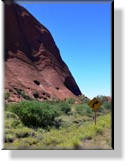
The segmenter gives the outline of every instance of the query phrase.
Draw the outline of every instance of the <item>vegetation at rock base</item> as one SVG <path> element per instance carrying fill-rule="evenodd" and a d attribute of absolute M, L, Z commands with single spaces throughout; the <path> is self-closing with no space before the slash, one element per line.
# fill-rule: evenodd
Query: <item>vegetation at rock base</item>
<path fill-rule="evenodd" d="M 95 127 L 93 120 L 94 113 L 90 107 L 88 106 L 86 102 L 81 104 L 75 104 L 75 99 L 69 99 L 62 101 L 46 101 L 42 102 L 36 101 L 25 101 L 17 103 L 10 103 L 6 104 L 5 109 L 5 131 L 4 138 L 5 142 L 4 147 L 6 149 L 97 149 L 95 148 L 102 149 L 111 149 L 111 103 L 107 102 L 108 103 L 104 102 L 100 109 L 97 113 L 97 124 Z"/>
<path fill-rule="evenodd" d="M 6 92 L 4 95 L 5 100 L 9 98 L 10 96 L 9 92 Z"/>
<path fill-rule="evenodd" d="M 24 90 L 19 89 L 15 88 L 16 91 L 19 96 L 20 96 L 26 100 L 32 100 L 29 96 L 25 94 Z"/>

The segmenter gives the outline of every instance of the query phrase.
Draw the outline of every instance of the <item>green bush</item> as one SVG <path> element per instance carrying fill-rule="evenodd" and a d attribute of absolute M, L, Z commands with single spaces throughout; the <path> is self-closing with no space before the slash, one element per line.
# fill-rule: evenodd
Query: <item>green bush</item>
<path fill-rule="evenodd" d="M 108 109 L 107 110 L 111 109 L 111 103 L 109 102 L 104 102 L 103 105 L 104 109 Z"/>
<path fill-rule="evenodd" d="M 13 134 L 14 132 L 17 138 L 21 138 L 30 137 L 28 136 L 32 137 L 36 135 L 35 134 L 34 130 L 24 127 L 22 128 L 13 129 Z"/>
<path fill-rule="evenodd" d="M 101 136 L 103 133 L 103 127 L 99 126 L 95 128 L 96 130 L 96 134 L 100 134 Z"/>
<path fill-rule="evenodd" d="M 16 91 L 18 95 L 19 95 L 25 99 L 26 100 L 32 100 L 29 96 L 25 94 L 24 90 L 15 88 Z"/>
<path fill-rule="evenodd" d="M 89 103 L 90 99 L 86 97 L 86 96 L 82 94 L 82 95 L 79 96 L 80 103 L 84 104 L 85 103 Z"/>
<path fill-rule="evenodd" d="M 74 104 L 75 103 L 75 99 L 73 98 L 69 98 L 64 101 L 69 104 Z"/>
<path fill-rule="evenodd" d="M 59 116 L 63 114 L 69 114 L 71 112 L 71 108 L 70 104 L 66 103 L 66 101 L 62 101 L 55 103 L 56 104 L 52 103 L 49 104 L 56 113 L 57 111 L 58 116 Z"/>
<path fill-rule="evenodd" d="M 59 116 L 58 115 L 58 112 L 49 104 L 36 101 L 23 101 L 18 103 L 9 105 L 9 106 L 6 111 L 9 111 L 15 113 L 20 119 L 23 123 L 25 125 L 29 127 L 45 127 L 53 125 L 55 121 L 55 117 Z"/>
<path fill-rule="evenodd" d="M 5 112 L 5 122 L 4 120 L 5 128 L 7 128 L 8 129 L 12 127 L 15 128 L 23 126 L 22 125 L 22 123 L 17 115 L 11 112 Z"/>
<path fill-rule="evenodd" d="M 10 96 L 9 92 L 6 92 L 4 95 L 5 100 L 7 100 Z"/>
<path fill-rule="evenodd" d="M 56 100 L 48 100 L 43 102 L 46 102 L 47 104 L 56 105 L 58 104 L 62 101 L 58 100 L 54 99 Z"/>
<path fill-rule="evenodd" d="M 21 96 L 26 100 L 33 100 L 27 95 L 26 95 L 24 91 L 21 91 Z"/>
<path fill-rule="evenodd" d="M 7 142 L 11 143 L 16 139 L 15 134 L 6 134 L 4 139 L 5 143 L 9 143 Z"/>
<path fill-rule="evenodd" d="M 68 114 L 71 110 L 71 109 L 70 105 L 64 102 L 63 102 L 59 104 L 58 105 L 59 109 L 61 113 L 63 113 Z"/>
<path fill-rule="evenodd" d="M 92 110 L 87 104 L 79 104 L 77 105 L 76 105 L 75 109 L 77 112 L 78 113 L 81 115 L 85 115 L 92 116 L 93 111 Z"/>
<path fill-rule="evenodd" d="M 101 101 L 101 103 L 107 102 L 108 100 L 108 98 L 107 97 L 102 95 L 97 95 L 99 96 L 95 97 Z"/>

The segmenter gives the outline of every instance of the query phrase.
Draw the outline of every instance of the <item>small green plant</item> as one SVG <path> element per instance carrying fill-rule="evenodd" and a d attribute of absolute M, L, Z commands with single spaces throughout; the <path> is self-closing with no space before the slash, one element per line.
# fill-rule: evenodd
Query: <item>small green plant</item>
<path fill-rule="evenodd" d="M 35 132 L 31 129 L 24 127 L 22 128 L 18 128 L 13 130 L 13 131 L 15 134 L 17 138 L 23 138 L 31 136 L 31 137 L 35 136 Z"/>
<path fill-rule="evenodd" d="M 24 98 L 26 100 L 31 100 L 31 98 L 27 95 L 25 94 L 24 90 L 15 88 L 17 92 L 17 94 Z"/>
<path fill-rule="evenodd" d="M 9 143 L 7 142 L 11 143 L 16 139 L 15 134 L 6 134 L 5 137 L 5 141 L 4 139 L 5 143 Z"/>
<path fill-rule="evenodd" d="M 5 100 L 9 99 L 10 95 L 9 91 L 8 93 L 7 91 L 4 95 Z"/>
<path fill-rule="evenodd" d="M 74 104 L 75 103 L 75 99 L 73 98 L 69 98 L 64 101 L 69 104 Z"/>
<path fill-rule="evenodd" d="M 111 109 L 111 102 L 104 102 L 103 105 L 104 109 L 109 109 L 107 110 Z"/>
<path fill-rule="evenodd" d="M 63 113 L 68 114 L 71 110 L 71 109 L 70 105 L 64 102 L 61 103 L 56 106 L 58 106 L 61 113 Z"/>
<path fill-rule="evenodd" d="M 103 103 L 108 101 L 108 98 L 107 97 L 102 95 L 98 95 L 96 98 L 98 99 Z"/>
<path fill-rule="evenodd" d="M 96 134 L 98 134 L 102 135 L 103 131 L 103 127 L 99 126 L 100 127 L 96 127 Z"/>
<path fill-rule="evenodd" d="M 77 112 L 78 113 L 81 115 L 83 115 L 92 116 L 93 112 L 91 108 L 86 104 L 78 104 L 78 106 L 77 104 L 75 108 Z"/>
<path fill-rule="evenodd" d="M 15 113 L 9 112 L 5 112 L 5 128 L 9 128 L 8 129 L 12 127 L 15 128 L 22 126 L 22 123 L 19 118 Z"/>
<path fill-rule="evenodd" d="M 58 102 L 58 100 L 55 104 L 53 103 L 52 103 L 48 102 L 50 103 L 47 102 L 51 107 L 54 111 L 58 113 L 58 117 L 59 116 L 63 114 L 69 114 L 71 112 L 71 108 L 70 104 L 66 103 L 66 101 L 62 101 Z"/>
<path fill-rule="evenodd" d="M 83 94 L 79 96 L 79 99 L 81 104 L 88 103 L 89 103 L 90 100 L 84 95 Z"/>

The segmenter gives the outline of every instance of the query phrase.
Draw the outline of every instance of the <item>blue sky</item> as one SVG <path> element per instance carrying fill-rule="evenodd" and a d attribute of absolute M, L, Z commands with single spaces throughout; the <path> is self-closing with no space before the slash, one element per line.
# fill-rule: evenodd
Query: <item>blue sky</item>
<path fill-rule="evenodd" d="M 110 27 L 111 21 L 110 3 L 104 3 L 97 4 L 99 3 L 83 3 L 79 4 L 69 3 L 55 3 L 53 2 L 48 4 L 40 2 L 41 3 L 28 3 L 24 2 L 19 4 L 23 6 L 34 16 L 47 28 L 48 28 L 52 35 L 60 51 L 62 58 L 68 66 L 75 79 L 83 94 L 91 98 L 92 98 L 98 95 L 111 95 L 111 31 Z"/>

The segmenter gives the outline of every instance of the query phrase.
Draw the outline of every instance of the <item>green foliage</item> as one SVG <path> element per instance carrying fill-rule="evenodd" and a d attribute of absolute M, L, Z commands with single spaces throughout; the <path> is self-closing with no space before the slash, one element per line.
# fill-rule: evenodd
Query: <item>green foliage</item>
<path fill-rule="evenodd" d="M 41 128 L 34 128 L 36 129 L 26 127 L 23 125 L 17 125 L 17 127 L 16 127 L 12 125 L 5 125 L 5 149 L 80 149 L 83 147 L 82 142 L 83 144 L 83 140 L 88 139 L 94 140 L 97 136 L 101 135 L 102 137 L 104 130 L 104 129 L 109 128 L 111 127 L 110 122 L 110 113 L 104 116 L 101 116 L 97 118 L 97 125 L 95 126 L 93 122 L 94 121 L 88 121 L 88 116 L 83 116 L 78 113 L 73 115 L 62 114 L 63 118 L 62 119 L 67 122 L 71 122 L 71 124 L 67 126 L 62 127 L 58 129 L 51 127 L 49 131 L 45 129 Z M 21 123 L 18 116 L 14 113 L 5 111 L 5 122 L 15 120 L 20 122 L 18 123 Z M 110 144 L 110 141 L 108 137 L 106 139 L 106 144 Z"/>
<path fill-rule="evenodd" d="M 33 100 L 27 95 L 26 95 L 24 91 L 21 91 L 21 96 L 26 100 Z"/>
<path fill-rule="evenodd" d="M 78 113 L 81 115 L 85 115 L 92 116 L 93 111 L 92 110 L 87 104 L 79 104 L 77 105 L 76 105 L 75 109 L 77 112 Z"/>
<path fill-rule="evenodd" d="M 20 89 L 15 88 L 17 92 L 17 94 L 24 98 L 26 100 L 33 100 L 27 95 L 26 95 L 24 91 Z"/>
<path fill-rule="evenodd" d="M 10 142 L 11 143 L 16 139 L 15 134 L 6 134 L 5 137 L 4 141 L 6 142 L 4 143 Z"/>
<path fill-rule="evenodd" d="M 31 136 L 31 137 L 34 136 L 35 136 L 35 132 L 33 130 L 26 127 L 22 127 L 24 128 L 18 128 L 13 131 L 15 134 L 17 138 L 23 138 Z"/>
<path fill-rule="evenodd" d="M 7 107 L 7 111 L 9 111 L 15 113 L 20 119 L 23 123 L 25 125 L 31 127 L 43 127 L 52 126 L 55 120 L 55 116 L 56 118 L 58 115 L 58 113 L 54 110 L 52 106 L 46 103 L 42 103 L 37 101 L 25 101 L 18 103 L 9 105 L 9 107 Z"/>
<path fill-rule="evenodd" d="M 93 112 L 91 108 L 86 103 L 82 104 L 72 104 L 71 99 L 61 101 L 58 100 L 54 101 L 48 101 L 40 102 L 32 100 L 33 101 L 25 101 L 17 103 L 12 103 L 6 104 L 5 111 L 5 149 L 80 149 L 84 148 L 82 143 L 86 140 L 91 142 L 97 138 L 104 136 L 104 130 L 108 130 L 111 126 L 110 121 L 110 114 L 109 110 L 105 112 L 108 107 L 106 103 L 103 104 L 101 110 L 96 113 L 100 115 L 97 118 L 97 124 L 95 127 L 93 120 Z M 110 138 L 106 134 L 106 144 L 110 144 Z"/>
<path fill-rule="evenodd" d="M 68 114 L 71 110 L 71 109 L 70 105 L 65 102 L 61 102 L 61 103 L 57 105 L 59 107 L 59 111 L 62 113 Z"/>
<path fill-rule="evenodd" d="M 111 103 L 109 102 L 104 102 L 103 104 L 103 108 L 109 110 L 111 109 Z"/>
<path fill-rule="evenodd" d="M 38 143 L 38 140 L 35 138 L 29 137 L 25 137 L 27 138 L 16 139 L 11 143 L 6 143 L 5 145 L 5 149 L 12 149 L 10 150 L 15 149 L 20 149 L 21 150 L 30 149 L 30 147 L 31 147 Z"/>
<path fill-rule="evenodd" d="M 69 104 L 74 104 L 75 103 L 75 99 L 73 98 L 69 98 L 64 101 Z"/>
<path fill-rule="evenodd" d="M 4 95 L 5 100 L 6 100 L 10 97 L 10 93 L 8 92 L 7 91 Z"/>
<path fill-rule="evenodd" d="M 11 112 L 5 112 L 5 128 L 7 129 L 8 127 L 8 129 L 12 127 L 15 128 L 22 126 L 23 126 L 22 123 L 17 115 Z"/>
<path fill-rule="evenodd" d="M 94 123 L 87 123 L 87 122 L 82 125 L 83 126 L 78 127 L 75 125 L 74 124 L 69 127 L 65 128 L 61 128 L 60 130 L 52 129 L 48 132 L 44 134 L 44 138 L 46 138 L 42 140 L 41 145 L 44 144 L 44 147 L 48 146 L 49 150 L 50 148 L 63 149 L 77 149 L 81 148 L 82 144 L 82 140 L 86 139 L 85 138 L 89 139 L 93 139 L 98 135 L 102 135 L 103 133 L 104 128 L 110 128 L 110 114 L 105 115 L 97 119 L 97 124 L 95 127 Z"/>
<path fill-rule="evenodd" d="M 103 127 L 101 126 L 99 126 L 95 128 L 96 130 L 96 134 L 101 134 L 102 136 L 103 131 Z"/>
<path fill-rule="evenodd" d="M 79 97 L 80 103 L 84 104 L 82 103 L 88 103 L 90 100 L 84 95 L 80 95 Z"/>
<path fill-rule="evenodd" d="M 103 103 L 108 101 L 108 98 L 107 97 L 102 95 L 98 95 L 96 98 L 98 99 Z"/>
<path fill-rule="evenodd" d="M 64 114 L 64 115 L 59 116 L 61 117 L 57 117 L 61 120 L 60 127 L 66 128 L 70 127 L 74 124 L 78 126 L 76 127 L 78 127 L 84 124 L 85 122 L 90 120 L 90 119 L 88 116 L 83 116 L 77 113 L 73 113 L 75 114 L 69 115 L 69 116 Z M 92 120 L 92 117 L 91 119 Z"/>
<path fill-rule="evenodd" d="M 6 112 L 11 112 L 16 114 L 20 119 L 23 123 L 25 125 L 29 127 L 47 127 L 52 126 L 59 127 L 60 123 L 60 121 L 57 121 L 56 118 L 57 117 L 63 114 L 68 114 L 71 112 L 71 108 L 69 104 L 64 101 L 52 103 L 47 102 L 29 101 L 22 101 L 24 102 L 15 103 L 11 103 L 6 106 Z"/>
<path fill-rule="evenodd" d="M 69 103 L 68 105 L 68 101 L 67 103 L 64 99 L 64 101 L 46 101 L 45 103 L 49 104 L 49 106 L 50 104 L 52 108 L 56 113 L 57 111 L 58 116 L 62 115 L 63 114 L 69 114 L 71 111 L 71 107 Z"/>
<path fill-rule="evenodd" d="M 4 124 L 5 130 L 5 142 L 7 143 L 11 143 L 18 138 L 22 138 L 30 136 L 34 136 L 35 134 L 34 130 L 24 127 L 24 126 L 17 115 L 15 113 L 9 112 L 5 112 L 5 126 Z"/>

